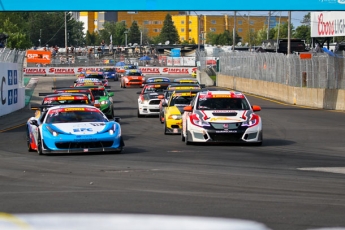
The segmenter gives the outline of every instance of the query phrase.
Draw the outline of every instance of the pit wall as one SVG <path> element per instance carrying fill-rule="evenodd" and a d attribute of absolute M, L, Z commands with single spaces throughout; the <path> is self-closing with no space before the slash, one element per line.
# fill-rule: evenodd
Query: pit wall
<path fill-rule="evenodd" d="M 332 89 L 310 88 L 294 87 L 286 85 L 270 82 L 257 80 L 223 75 L 218 73 L 216 85 L 220 87 L 224 87 L 243 92 L 262 96 L 291 104 L 316 108 L 334 110 L 345 110 L 345 90 L 341 89 Z"/>

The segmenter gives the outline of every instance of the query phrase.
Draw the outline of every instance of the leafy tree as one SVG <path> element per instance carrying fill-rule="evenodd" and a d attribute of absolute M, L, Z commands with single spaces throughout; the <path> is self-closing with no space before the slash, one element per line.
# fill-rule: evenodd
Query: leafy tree
<path fill-rule="evenodd" d="M 169 44 L 174 44 L 179 41 L 179 37 L 178 32 L 172 20 L 172 18 L 170 14 L 167 14 L 163 23 L 163 26 L 161 32 L 159 36 L 159 41 L 162 43 L 166 42 L 164 41 L 168 41 L 171 43 Z"/>
<path fill-rule="evenodd" d="M 288 23 L 282 23 L 277 25 L 276 26 L 276 27 L 271 29 L 270 32 L 270 34 L 273 34 L 273 39 L 277 39 L 279 35 L 279 38 L 287 38 L 288 36 Z M 294 28 L 292 24 L 291 25 L 291 37 L 294 37 L 293 31 L 294 33 Z"/>
<path fill-rule="evenodd" d="M 101 42 L 99 42 L 100 38 L 99 40 L 99 34 L 96 32 L 92 32 L 91 34 L 88 30 L 86 36 L 86 45 L 97 45 Z"/>
<path fill-rule="evenodd" d="M 311 29 L 309 25 L 300 25 L 302 26 L 298 26 L 296 29 L 293 37 L 295 38 L 299 38 L 304 40 L 307 42 L 305 43 L 311 44 L 311 40 L 310 31 Z"/>
<path fill-rule="evenodd" d="M 134 43 L 140 44 L 140 41 L 141 33 L 139 29 L 139 27 L 136 21 L 133 21 L 128 33 L 128 39 L 129 43 L 135 44 Z"/>
<path fill-rule="evenodd" d="M 310 11 L 308 14 L 304 15 L 304 16 L 301 22 L 302 25 L 306 25 L 310 26 L 311 24 Z"/>

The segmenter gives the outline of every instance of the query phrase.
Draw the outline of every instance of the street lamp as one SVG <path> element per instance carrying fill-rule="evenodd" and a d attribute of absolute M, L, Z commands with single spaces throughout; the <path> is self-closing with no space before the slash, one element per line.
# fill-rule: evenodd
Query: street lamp
<path fill-rule="evenodd" d="M 124 32 L 125 36 L 125 47 L 127 47 L 127 37 L 128 31 L 126 31 Z"/>

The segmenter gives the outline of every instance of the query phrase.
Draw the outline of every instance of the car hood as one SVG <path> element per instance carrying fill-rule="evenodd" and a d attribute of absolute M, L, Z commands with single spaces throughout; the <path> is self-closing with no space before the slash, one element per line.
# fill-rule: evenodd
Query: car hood
<path fill-rule="evenodd" d="M 250 110 L 198 110 L 195 112 L 199 118 L 207 122 L 224 123 L 224 122 L 228 123 L 237 122 L 243 122 L 249 120 L 251 116 L 254 113 Z"/>
<path fill-rule="evenodd" d="M 107 131 L 114 126 L 111 122 L 78 122 L 76 123 L 63 123 L 47 124 L 52 130 L 57 132 L 60 133 L 76 135 L 88 135 L 106 132 Z"/>

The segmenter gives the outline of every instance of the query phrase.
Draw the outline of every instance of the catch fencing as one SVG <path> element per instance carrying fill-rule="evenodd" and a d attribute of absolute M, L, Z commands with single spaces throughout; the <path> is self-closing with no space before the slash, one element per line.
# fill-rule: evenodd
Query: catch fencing
<path fill-rule="evenodd" d="M 0 63 L 17 63 L 18 69 L 18 85 L 22 87 L 24 86 L 23 73 L 23 66 L 26 53 L 26 51 L 22 51 L 14 49 L 2 48 L 0 48 Z"/>
<path fill-rule="evenodd" d="M 234 76 L 251 79 L 260 80 L 284 84 L 295 87 L 321 88 L 328 89 L 345 89 L 345 58 L 341 57 L 342 56 L 335 57 L 322 53 L 313 53 L 311 59 L 301 59 L 298 54 L 285 55 L 280 53 L 266 53 L 244 52 L 233 52 L 229 53 L 220 53 L 219 58 L 219 73 L 223 75 Z M 201 70 L 207 68 L 206 63 L 207 54 L 201 52 L 199 56 Z"/>

